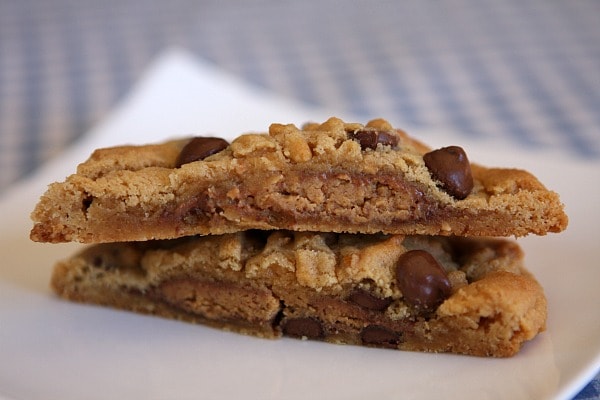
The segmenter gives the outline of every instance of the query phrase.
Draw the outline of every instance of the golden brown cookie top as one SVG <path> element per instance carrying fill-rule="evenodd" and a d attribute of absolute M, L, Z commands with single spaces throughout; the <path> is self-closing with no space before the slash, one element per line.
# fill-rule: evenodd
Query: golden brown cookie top
<path fill-rule="evenodd" d="M 510 356 L 518 351 L 522 343 L 545 329 L 546 301 L 541 287 L 522 265 L 522 252 L 516 243 L 506 240 L 478 239 L 434 236 L 360 235 L 281 231 L 251 231 L 215 236 L 198 236 L 166 241 L 110 243 L 91 246 L 79 254 L 58 264 L 53 274 L 52 285 L 56 292 L 67 298 L 204 323 L 266 337 L 277 337 L 282 334 L 341 343 L 350 343 L 408 350 L 453 352 L 477 355 Z"/>
<path fill-rule="evenodd" d="M 52 185 L 31 216 L 36 223 L 31 238 L 40 241 L 76 241 L 91 242 L 172 238 L 195 234 L 219 234 L 249 229 L 287 229 L 301 231 L 413 234 L 437 234 L 471 236 L 519 236 L 561 231 L 567 226 L 567 219 L 558 195 L 547 189 L 530 173 L 515 169 L 489 169 L 470 162 L 465 151 L 456 145 L 433 150 L 382 120 L 374 120 L 364 125 L 332 118 L 321 124 L 307 124 L 301 128 L 292 125 L 272 124 L 268 133 L 250 133 L 239 136 L 228 145 L 200 143 L 197 149 L 189 149 L 189 138 L 144 146 L 124 146 L 97 150 L 65 182 Z M 181 152 L 193 160 L 179 165 Z M 134 232 L 125 228 L 134 222 L 137 228 Z"/>
<path fill-rule="evenodd" d="M 513 276 L 528 275 L 522 264 L 524 254 L 515 242 L 499 239 L 475 239 L 434 236 L 372 235 L 282 231 L 248 231 L 216 236 L 191 237 L 167 241 L 112 243 L 89 247 L 72 259 L 83 259 L 87 265 L 95 265 L 100 274 L 119 270 L 119 274 L 111 274 L 114 284 L 145 291 L 166 281 L 208 275 L 219 281 L 228 282 L 255 281 L 268 286 L 295 287 L 313 290 L 325 296 L 339 296 L 347 298 L 358 290 L 377 299 L 387 299 L 399 303 L 386 312 L 418 313 L 436 311 L 437 307 L 471 284 L 502 272 Z M 413 267 L 427 274 L 427 279 L 420 280 L 407 259 L 411 256 L 427 254 L 426 262 Z M 432 295 L 432 307 L 426 307 Z M 448 291 L 435 291 L 446 286 Z M 502 292 L 502 285 L 494 289 Z M 402 277 L 406 277 L 407 284 L 402 282 Z"/>

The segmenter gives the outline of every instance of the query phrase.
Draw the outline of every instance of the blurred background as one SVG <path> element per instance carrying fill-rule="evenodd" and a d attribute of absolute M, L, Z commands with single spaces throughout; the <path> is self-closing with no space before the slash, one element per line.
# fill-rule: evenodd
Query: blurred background
<path fill-rule="evenodd" d="M 252 85 L 263 87 L 277 94 L 365 120 L 371 117 L 396 118 L 411 125 L 457 130 L 467 138 L 504 136 L 533 149 L 559 148 L 580 158 L 599 159 L 600 151 L 600 2 L 595 0 L 567 1 L 475 1 L 465 0 L 433 1 L 352 1 L 330 0 L 308 1 L 265 0 L 259 1 L 209 1 L 173 0 L 166 2 L 131 0 L 0 0 L 0 194 L 10 185 L 59 152 L 106 116 L 131 88 L 151 61 L 166 49 L 175 46 L 186 49 Z"/>
<path fill-rule="evenodd" d="M 373 1 L 309 0 L 213 1 L 170 0 L 161 2 L 134 0 L 0 0 L 0 194 L 61 151 L 109 114 L 158 55 L 173 46 L 184 49 L 248 83 L 294 100 L 345 115 L 354 115 L 362 121 L 378 116 L 403 121 L 409 126 L 458 131 L 467 140 L 502 138 L 534 151 L 556 150 L 590 161 L 600 159 L 600 0 L 562 1 L 532 0 L 483 1 L 469 0 L 427 1 Z M 599 380 L 594 380 L 577 398 L 599 399 Z"/>

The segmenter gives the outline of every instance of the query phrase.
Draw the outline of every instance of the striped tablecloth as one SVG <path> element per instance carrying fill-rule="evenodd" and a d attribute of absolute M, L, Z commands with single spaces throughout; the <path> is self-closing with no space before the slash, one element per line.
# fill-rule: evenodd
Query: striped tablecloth
<path fill-rule="evenodd" d="M 56 154 L 102 119 L 130 89 L 150 62 L 163 50 L 175 46 L 189 50 L 226 71 L 280 95 L 363 119 L 393 116 L 413 126 L 450 129 L 460 132 L 467 138 L 504 138 L 532 150 L 554 148 L 592 161 L 600 159 L 600 0 L 561 1 L 532 0 L 483 1 L 469 0 L 393 2 L 324 0 L 314 1 L 207 1 L 173 0 L 164 3 L 135 0 L 76 1 L 72 0 L 0 0 L 0 194 Z M 600 399 L 600 381 L 597 376 L 576 399 Z"/>

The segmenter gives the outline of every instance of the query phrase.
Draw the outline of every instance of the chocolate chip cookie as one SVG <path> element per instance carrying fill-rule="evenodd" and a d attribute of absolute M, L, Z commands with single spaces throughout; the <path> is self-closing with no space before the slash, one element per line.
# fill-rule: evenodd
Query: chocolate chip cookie
<path fill-rule="evenodd" d="M 172 240 L 99 244 L 89 246 L 79 254 L 56 265 L 51 284 L 58 294 L 70 300 L 92 303 L 193 322 L 266 338 L 285 336 L 348 344 L 427 352 L 448 352 L 480 356 L 506 357 L 515 354 L 523 344 L 545 329 L 546 301 L 543 291 L 534 278 L 522 267 L 522 252 L 514 242 L 501 239 L 475 239 L 439 236 L 368 235 L 306 232 L 249 230 L 230 234 L 181 238 Z"/>
<path fill-rule="evenodd" d="M 292 125 L 273 124 L 265 134 L 244 134 L 229 143 L 217 138 L 173 140 L 162 144 L 139 146 L 125 146 L 98 150 L 63 182 L 51 184 L 32 214 L 34 225 L 30 235 L 33 240 L 43 242 L 77 241 L 87 243 L 170 239 L 199 234 L 216 235 L 251 229 L 425 235 L 494 236 L 519 236 L 561 231 L 567 226 L 567 219 L 558 195 L 544 187 L 530 172 L 514 169 L 487 168 L 471 163 L 464 149 L 454 146 L 432 150 L 383 120 L 375 120 L 363 125 L 332 118 L 321 124 L 308 124 L 300 129 Z"/>

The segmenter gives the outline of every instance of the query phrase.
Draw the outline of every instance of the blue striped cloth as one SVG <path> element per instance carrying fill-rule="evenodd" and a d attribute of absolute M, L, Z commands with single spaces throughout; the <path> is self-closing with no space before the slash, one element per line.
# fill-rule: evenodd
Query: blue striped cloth
<path fill-rule="evenodd" d="M 163 50 L 172 46 L 184 48 L 251 83 L 281 95 L 345 115 L 354 115 L 364 120 L 380 116 L 415 127 L 452 129 L 471 139 L 501 138 L 532 150 L 556 149 L 584 159 L 600 159 L 600 2 L 593 0 L 564 1 L 530 0 L 485 1 L 469 0 L 392 2 L 326 0 L 312 1 L 208 1 L 174 0 L 159 3 L 136 0 L 77 1 L 63 0 L 0 0 L 0 193 L 66 147 L 103 118 L 128 91 L 151 61 Z M 600 399 L 600 382 L 597 377 L 575 398 L 579 399 Z"/>

